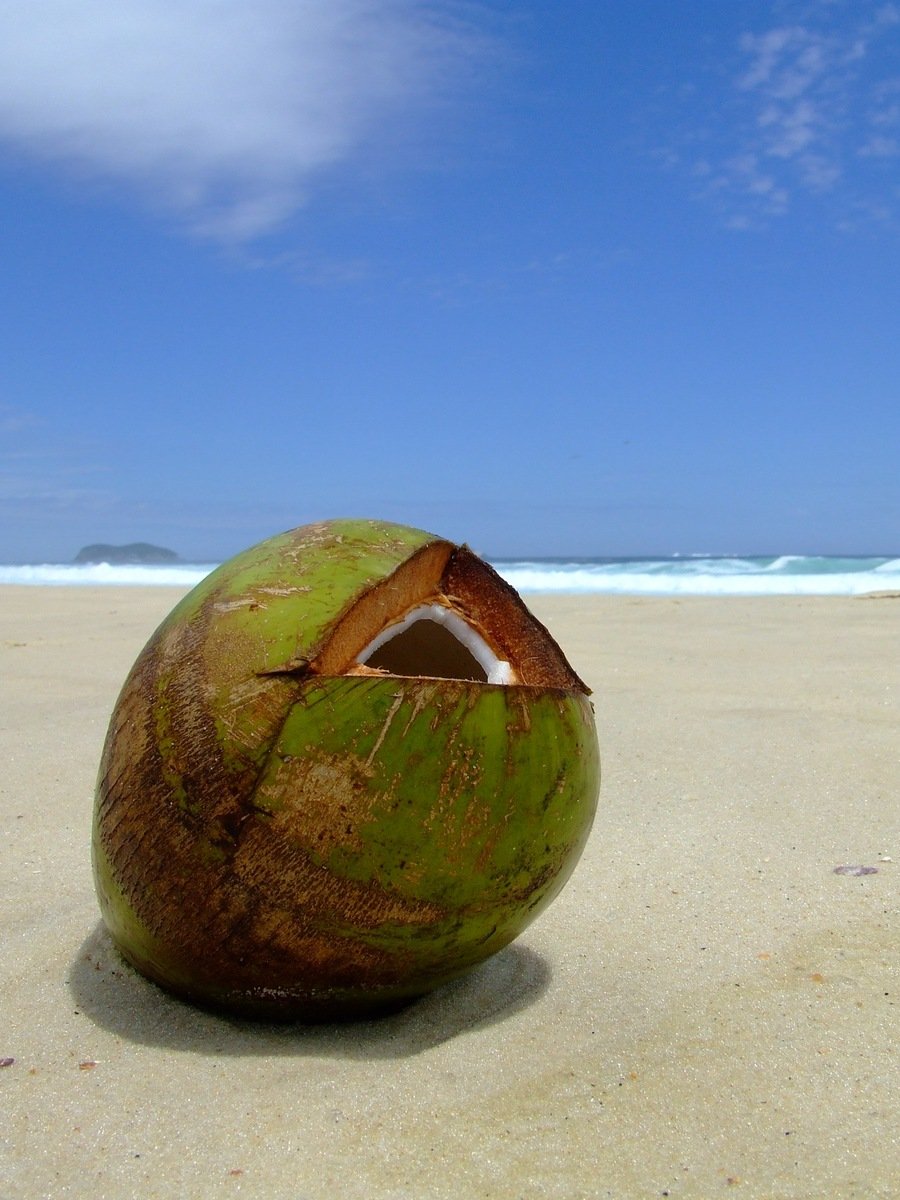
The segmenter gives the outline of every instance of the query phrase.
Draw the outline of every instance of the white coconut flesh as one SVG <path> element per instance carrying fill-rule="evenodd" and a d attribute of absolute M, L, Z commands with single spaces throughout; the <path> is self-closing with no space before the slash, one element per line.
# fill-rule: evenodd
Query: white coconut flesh
<path fill-rule="evenodd" d="M 510 663 L 499 658 L 478 631 L 454 610 L 439 604 L 428 604 L 413 608 L 400 620 L 389 625 L 378 633 L 357 656 L 357 662 L 369 668 L 405 676 L 467 679 L 502 685 L 516 683 L 516 675 Z"/>

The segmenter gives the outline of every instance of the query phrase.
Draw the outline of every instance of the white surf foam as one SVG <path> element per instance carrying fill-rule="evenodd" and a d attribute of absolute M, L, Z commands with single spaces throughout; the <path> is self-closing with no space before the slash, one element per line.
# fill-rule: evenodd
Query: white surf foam
<path fill-rule="evenodd" d="M 700 569 L 682 572 L 660 570 L 660 564 L 630 564 L 622 570 L 618 564 L 599 567 L 579 565 L 565 567 L 533 564 L 498 564 L 498 572 L 517 590 L 523 593 L 596 593 L 652 595 L 762 596 L 769 595 L 860 595 L 881 590 L 900 589 L 900 565 L 890 572 L 879 568 L 857 572 L 785 573 L 747 564 L 735 565 L 731 571 Z"/>
<path fill-rule="evenodd" d="M 57 564 L 23 565 L 0 565 L 0 584 L 13 584 L 67 586 L 126 585 L 145 586 L 167 585 L 191 588 L 214 569 L 215 564 L 184 564 L 159 566 L 143 565 L 115 565 L 101 563 L 86 565 Z"/>
<path fill-rule="evenodd" d="M 876 591 L 900 589 L 900 558 L 857 560 L 787 555 L 762 559 L 689 557 L 653 560 L 560 562 L 543 560 L 494 562 L 500 574 L 521 593 L 593 593 L 655 595 L 858 595 Z M 0 584 L 67 586 L 98 585 L 193 587 L 218 564 L 178 564 L 163 565 L 57 564 L 0 566 Z"/>

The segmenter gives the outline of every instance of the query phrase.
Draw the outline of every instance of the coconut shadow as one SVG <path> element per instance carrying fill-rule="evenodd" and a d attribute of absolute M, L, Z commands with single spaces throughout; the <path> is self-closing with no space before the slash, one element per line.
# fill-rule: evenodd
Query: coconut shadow
<path fill-rule="evenodd" d="M 118 953 L 101 921 L 79 948 L 67 981 L 78 1010 L 99 1026 L 128 1041 L 174 1050 L 217 1055 L 315 1055 L 367 1060 L 412 1057 L 466 1032 L 496 1024 L 529 1007 L 543 995 L 550 983 L 551 971 L 546 959 L 520 942 L 511 944 L 466 975 L 398 1011 L 369 1020 L 314 1025 L 270 1023 L 236 1018 L 198 1008 L 174 997 L 147 980 L 125 962 Z"/>

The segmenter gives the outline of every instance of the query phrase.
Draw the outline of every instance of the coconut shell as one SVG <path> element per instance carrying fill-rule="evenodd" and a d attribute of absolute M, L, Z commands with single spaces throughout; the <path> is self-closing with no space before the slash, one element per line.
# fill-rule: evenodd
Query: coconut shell
<path fill-rule="evenodd" d="M 92 838 L 95 878 L 104 920 L 122 953 L 149 978 L 187 999 L 251 1015 L 284 1019 L 327 1020 L 372 1013 L 405 1002 L 455 977 L 510 942 L 558 892 L 576 864 L 592 824 L 599 783 L 597 740 L 586 690 L 548 634 L 507 585 L 469 551 L 421 531 L 377 522 L 347 521 L 310 526 L 273 538 L 222 565 L 177 606 L 149 641 L 125 682 L 110 723 L 99 774 Z M 355 657 L 377 631 L 425 599 L 452 605 L 514 664 L 520 682 L 507 686 L 473 680 L 391 675 L 359 668 Z"/>

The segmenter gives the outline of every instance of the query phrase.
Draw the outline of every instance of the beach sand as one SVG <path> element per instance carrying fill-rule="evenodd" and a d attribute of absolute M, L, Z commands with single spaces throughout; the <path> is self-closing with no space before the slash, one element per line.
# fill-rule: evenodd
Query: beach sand
<path fill-rule="evenodd" d="M 0 588 L 1 1007 L 0 1088 L 0 1196 L 13 1197 L 270 1198 L 421 1198 L 766 1197 L 897 1197 L 900 1189 L 900 599 L 530 598 L 594 693 L 605 773 L 596 823 L 584 857 L 562 896 L 517 942 L 473 974 L 392 1018 L 341 1027 L 274 1027 L 216 1017 L 172 1000 L 121 963 L 100 926 L 88 857 L 93 784 L 108 717 L 130 662 L 180 593 L 169 589 Z M 835 874 L 841 865 L 877 868 L 870 874 Z"/>

